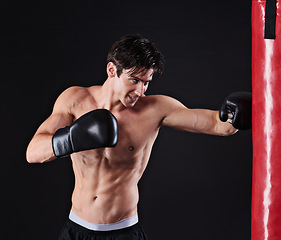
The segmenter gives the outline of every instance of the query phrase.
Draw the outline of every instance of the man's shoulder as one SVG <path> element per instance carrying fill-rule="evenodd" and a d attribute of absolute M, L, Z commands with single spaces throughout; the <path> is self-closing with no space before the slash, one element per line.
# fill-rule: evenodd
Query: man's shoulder
<path fill-rule="evenodd" d="M 178 104 L 177 105 L 177 100 L 169 96 L 165 95 L 147 95 L 149 96 L 142 97 L 139 102 L 135 107 L 135 109 L 138 113 L 142 112 L 145 116 L 149 115 L 151 117 L 155 119 L 159 119 L 159 121 L 169 114 Z"/>
<path fill-rule="evenodd" d="M 145 97 L 144 96 L 143 100 L 150 103 L 160 104 L 164 104 L 170 101 L 172 101 L 175 99 L 171 97 L 166 95 L 149 95 Z"/>
<path fill-rule="evenodd" d="M 142 97 L 136 107 L 144 110 L 145 109 L 150 109 L 156 112 L 163 112 L 163 109 L 164 111 L 166 107 L 172 103 L 174 99 L 171 97 L 164 95 L 147 95 L 149 96 Z"/>
<path fill-rule="evenodd" d="M 98 85 L 97 88 L 95 86 L 89 87 L 73 86 L 64 90 L 57 99 L 54 106 L 54 111 L 61 112 L 66 112 L 70 113 L 75 116 L 81 114 L 76 112 L 82 112 L 86 111 L 89 106 L 93 108 L 95 104 L 95 101 L 93 96 L 93 92 L 98 91 Z"/>
<path fill-rule="evenodd" d="M 148 108 L 152 109 L 156 112 L 164 113 L 168 112 L 174 109 L 179 107 L 183 107 L 183 105 L 181 102 L 174 98 L 166 95 L 150 95 L 143 98 L 143 102 Z"/>
<path fill-rule="evenodd" d="M 67 98 L 69 100 L 75 100 L 87 97 L 89 97 L 93 94 L 91 93 L 98 88 L 98 86 L 86 87 L 76 86 L 72 86 L 64 90 L 60 96 L 62 98 Z"/>
<path fill-rule="evenodd" d="M 91 97 L 90 87 L 71 86 L 63 91 L 60 95 L 56 101 L 56 105 L 64 105 L 70 107 L 73 105 L 74 105 L 81 102 L 87 98 Z"/>
<path fill-rule="evenodd" d="M 72 86 L 66 89 L 61 93 L 64 95 L 70 95 L 74 96 L 82 94 L 89 94 L 89 88 L 87 87 L 76 86 Z"/>

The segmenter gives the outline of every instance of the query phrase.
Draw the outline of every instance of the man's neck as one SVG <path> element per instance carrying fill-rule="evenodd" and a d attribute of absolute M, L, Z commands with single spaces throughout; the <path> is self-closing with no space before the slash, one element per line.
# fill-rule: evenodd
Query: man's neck
<path fill-rule="evenodd" d="M 107 109 L 112 112 L 113 111 L 121 111 L 125 109 L 126 108 L 119 99 L 116 95 L 114 88 L 113 79 L 108 78 L 104 83 L 99 90 L 99 92 L 96 98 L 97 99 L 98 107 L 101 108 Z"/>

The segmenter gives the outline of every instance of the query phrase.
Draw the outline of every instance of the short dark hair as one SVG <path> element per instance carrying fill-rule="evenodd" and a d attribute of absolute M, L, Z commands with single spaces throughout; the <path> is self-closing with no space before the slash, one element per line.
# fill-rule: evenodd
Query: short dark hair
<path fill-rule="evenodd" d="M 117 71 L 117 76 L 119 77 L 124 69 L 133 69 L 129 72 L 132 74 L 139 72 L 144 72 L 145 75 L 146 70 L 153 68 L 154 72 L 160 75 L 162 74 L 164 65 L 164 58 L 162 54 L 155 48 L 154 44 L 149 41 L 149 40 L 138 34 L 129 34 L 122 37 L 117 41 L 113 45 L 110 50 L 107 57 L 107 63 L 112 62 L 116 65 Z"/>

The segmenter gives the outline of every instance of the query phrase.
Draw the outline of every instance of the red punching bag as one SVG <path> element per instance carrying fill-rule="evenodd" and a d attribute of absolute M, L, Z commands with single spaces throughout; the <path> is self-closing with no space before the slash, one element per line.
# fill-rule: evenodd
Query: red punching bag
<path fill-rule="evenodd" d="M 252 202 L 252 240 L 281 240 L 281 10 L 280 6 L 281 0 L 252 0 L 252 87 L 253 107 L 252 111 L 253 117 L 253 179 Z"/>

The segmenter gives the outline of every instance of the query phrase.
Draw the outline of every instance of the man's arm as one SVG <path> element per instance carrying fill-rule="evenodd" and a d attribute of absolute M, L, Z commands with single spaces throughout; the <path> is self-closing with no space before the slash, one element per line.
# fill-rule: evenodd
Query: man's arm
<path fill-rule="evenodd" d="M 118 140 L 118 124 L 116 119 L 112 113 L 105 109 L 95 109 L 86 113 L 73 122 L 74 116 L 72 113 L 72 106 L 89 94 L 85 88 L 73 87 L 63 92 L 56 102 L 51 116 L 40 126 L 30 143 L 27 150 L 27 160 L 31 163 L 41 163 L 53 160 L 57 157 L 64 157 L 76 152 L 98 148 L 107 147 L 115 147 Z"/>
<path fill-rule="evenodd" d="M 203 133 L 208 134 L 225 136 L 233 134 L 239 131 L 233 127 L 230 123 L 220 121 L 219 116 L 219 111 L 215 111 L 203 109 L 190 109 L 186 107 L 178 101 L 174 99 L 169 97 L 161 96 L 161 108 L 165 113 L 164 117 L 162 121 L 162 126 L 168 126 L 180 130 L 198 133 Z"/>
<path fill-rule="evenodd" d="M 75 88 L 69 88 L 61 94 L 55 103 L 52 114 L 43 122 L 36 132 L 29 144 L 26 153 L 26 158 L 29 163 L 41 163 L 53 160 L 56 158 L 53 151 L 52 144 L 52 138 L 54 133 L 60 128 L 70 124 L 73 120 L 73 116 L 70 112 L 70 108 L 69 101 L 75 92 Z"/>

